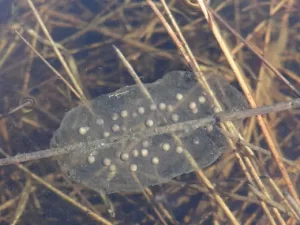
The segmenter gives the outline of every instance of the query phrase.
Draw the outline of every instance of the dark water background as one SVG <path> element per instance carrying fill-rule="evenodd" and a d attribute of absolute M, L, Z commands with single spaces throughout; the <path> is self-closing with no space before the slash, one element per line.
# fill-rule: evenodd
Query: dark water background
<path fill-rule="evenodd" d="M 36 21 L 32 15 L 26 1 L 17 1 L 1 0 L 0 5 L 0 42 L 17 43 L 11 53 L 0 68 L 0 113 L 4 114 L 19 104 L 24 97 L 34 98 L 36 102 L 35 109 L 30 111 L 21 111 L 1 121 L 0 147 L 12 155 L 48 148 L 54 131 L 58 128 L 61 120 L 66 112 L 77 105 L 79 101 L 45 65 L 37 56 L 31 61 L 29 57 L 29 48 L 15 36 L 14 29 L 35 29 Z M 124 55 L 128 57 L 130 62 L 144 83 L 152 82 L 162 77 L 166 72 L 177 69 L 190 70 L 162 25 L 158 21 L 155 33 L 148 40 L 144 37 L 135 39 L 141 42 L 157 48 L 159 52 L 150 52 L 127 43 L 123 40 L 114 38 L 97 31 L 89 31 L 77 39 L 64 44 L 65 49 L 74 50 L 73 56 L 77 64 L 83 88 L 89 99 L 117 90 L 121 87 L 134 84 L 134 80 L 124 68 L 112 48 L 113 44 L 120 48 Z M 87 201 L 97 209 L 106 218 L 113 223 L 124 224 L 160 224 L 155 213 L 151 204 L 156 206 L 161 203 L 169 210 L 177 224 L 211 224 L 217 209 L 204 192 L 198 192 L 190 188 L 185 184 L 200 184 L 195 174 L 184 175 L 177 180 L 184 181 L 181 186 L 169 184 L 153 187 L 154 198 L 149 204 L 141 194 L 111 194 L 110 198 L 115 207 L 117 217 L 111 218 L 99 194 L 77 185 L 69 183 L 64 177 L 55 161 L 50 158 L 38 161 L 26 163 L 26 167 L 69 195 L 86 203 L 74 190 L 81 190 Z M 36 182 L 32 184 L 37 190 L 30 194 L 19 224 L 71 225 L 84 224 L 98 224 L 87 215 Z M 234 77 L 226 62 L 220 60 L 222 53 L 205 21 L 191 28 L 182 30 L 199 63 L 221 74 L 239 89 Z M 110 1 L 95 0 L 77 1 L 53 1 L 47 5 L 48 9 L 89 21 L 99 14 L 106 15 L 122 5 L 123 1 L 108 2 Z M 131 3 L 144 3 L 137 7 L 126 9 L 121 17 L 119 14 L 100 25 L 123 36 L 134 31 L 141 32 L 155 16 L 145 1 L 131 1 Z M 13 165 L 0 168 L 0 191 L 3 203 L 20 194 L 28 177 Z M 237 163 L 232 168 L 233 174 L 230 179 L 222 176 L 223 161 L 216 169 L 207 173 L 220 191 L 230 190 L 238 183 L 245 180 Z M 245 37 L 262 20 L 268 17 L 268 7 L 261 6 L 258 11 L 249 10 L 241 14 L 239 32 Z M 52 13 L 51 36 L 58 43 L 78 31 L 78 26 L 66 21 L 67 27 L 59 23 L 59 19 Z M 202 17 L 201 13 L 185 7 L 178 2 L 173 12 L 180 26 L 183 27 Z M 38 42 L 36 47 L 45 55 L 47 60 L 66 77 L 65 72 L 51 49 Z M 294 125 L 295 119 L 286 117 L 278 128 L 277 138 L 280 142 L 293 129 L 300 129 Z M 289 142 L 282 144 L 288 158 L 295 159 L 299 156 L 298 139 L 296 134 Z M 251 69 L 253 74 L 258 74 L 260 61 L 245 49 L 244 61 Z M 300 44 L 296 37 L 298 31 L 292 30 L 288 47 L 285 53 L 286 58 L 295 51 L 299 53 Z M 9 224 L 14 214 L 18 201 L 14 205 L 0 212 L 1 217 L 0 224 Z M 251 203 L 244 209 L 244 218 L 248 217 L 257 212 L 259 218 L 264 216 L 257 203 Z M 233 27 L 235 18 L 233 2 L 220 12 Z M 287 60 L 285 66 L 296 73 L 300 65 L 293 60 Z M 22 94 L 26 72 L 31 74 L 27 92 Z M 299 17 L 294 13 L 290 20 L 290 27 L 299 26 Z M 232 200 L 228 203 L 233 211 L 242 207 L 239 201 Z M 247 196 L 248 190 L 246 185 L 238 191 L 238 194 Z M 98 48 L 84 49 L 88 45 L 101 43 L 105 43 Z M 284 12 L 275 15 L 272 20 L 279 22 Z M 240 1 L 240 10 L 248 5 L 250 1 Z M 10 50 L 7 44 L 5 50 L 0 52 L 1 59 Z M 39 9 L 46 3 L 42 1 L 33 1 Z M 251 83 L 256 83 L 250 72 L 245 72 Z M 235 39 L 232 35 L 223 32 L 234 45 Z M 33 38 L 24 31 L 23 36 L 30 42 Z M 167 52 L 172 58 L 160 56 L 160 52 Z M 282 91 L 292 96 L 287 87 L 281 87 Z M 201 214 L 201 205 L 206 205 L 205 215 Z M 212 1 L 212 7 L 220 5 L 218 1 Z M 184 223 L 188 214 L 192 218 L 188 223 Z M 263 39 L 257 38 L 257 45 L 261 44 Z M 228 224 L 225 219 L 220 224 Z M 155 218 L 151 221 L 149 214 Z M 125 27 L 128 22 L 131 27 Z M 276 40 L 276 34 L 271 37 Z M 280 174 L 275 170 L 274 175 Z M 38 32 L 44 37 L 43 32 Z"/>

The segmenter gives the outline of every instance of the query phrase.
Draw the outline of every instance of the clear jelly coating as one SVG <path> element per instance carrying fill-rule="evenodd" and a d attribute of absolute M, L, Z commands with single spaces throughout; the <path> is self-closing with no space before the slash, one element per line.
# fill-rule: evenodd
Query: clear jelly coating
<path fill-rule="evenodd" d="M 187 130 L 178 132 L 155 135 L 139 140 L 130 140 L 126 139 L 113 148 L 104 148 L 93 145 L 89 147 L 89 142 L 110 137 L 119 137 L 122 141 L 122 135 L 137 133 L 162 126 L 202 118 L 214 114 L 215 107 L 209 96 L 198 83 L 192 73 L 184 71 L 175 71 L 167 73 L 163 78 L 145 85 L 152 98 L 147 98 L 139 85 L 128 86 L 107 95 L 100 96 L 90 101 L 88 105 L 81 105 L 69 111 L 63 119 L 59 129 L 55 133 L 51 143 L 51 147 L 62 147 L 79 143 L 85 143 L 85 148 L 81 147 L 70 153 L 59 156 L 58 162 L 62 170 L 68 175 L 70 179 L 97 191 L 105 191 L 109 193 L 126 191 L 131 192 L 139 191 L 143 188 L 153 185 L 164 183 L 177 176 L 194 171 L 195 167 L 191 160 L 191 156 L 198 167 L 203 168 L 212 164 L 228 147 L 227 140 L 215 126 L 210 125 L 210 130 L 205 127 L 191 131 Z M 243 95 L 227 82 L 219 76 L 211 76 L 208 81 L 217 98 L 222 105 L 222 110 L 228 112 L 239 110 L 247 108 L 247 104 Z"/>

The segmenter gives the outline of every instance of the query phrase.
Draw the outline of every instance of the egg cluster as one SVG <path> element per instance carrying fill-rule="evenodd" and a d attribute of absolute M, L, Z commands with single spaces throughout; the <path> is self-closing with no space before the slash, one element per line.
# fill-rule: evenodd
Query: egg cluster
<path fill-rule="evenodd" d="M 127 140 L 112 148 L 90 147 L 89 143 L 94 140 L 112 137 L 120 137 L 120 141 L 123 135 L 127 135 L 149 131 L 161 126 L 205 117 L 221 110 L 213 105 L 209 97 L 190 72 L 174 71 L 167 74 L 161 79 L 145 86 L 152 97 L 148 99 L 138 85 L 134 85 L 123 88 L 112 94 L 99 96 L 87 105 L 81 105 L 67 113 L 52 140 L 52 147 L 62 147 L 80 142 L 84 143 L 86 147 L 61 156 L 58 161 L 63 171 L 67 173 L 72 180 L 83 184 L 95 190 L 104 190 L 108 192 L 133 191 L 138 191 L 142 188 L 169 181 L 173 177 L 196 170 L 195 166 L 191 161 L 191 157 L 202 168 L 211 165 L 227 148 L 227 142 L 225 137 L 212 125 L 192 131 L 187 130 L 173 133 L 155 135 L 139 140 Z M 228 95 L 223 97 L 223 110 L 227 110 L 232 107 L 236 109 L 242 109 L 247 105 L 243 97 L 238 91 L 226 82 L 219 82 L 220 78 L 211 80 L 211 85 L 217 95 Z M 235 96 L 235 102 L 231 101 L 231 96 Z"/>

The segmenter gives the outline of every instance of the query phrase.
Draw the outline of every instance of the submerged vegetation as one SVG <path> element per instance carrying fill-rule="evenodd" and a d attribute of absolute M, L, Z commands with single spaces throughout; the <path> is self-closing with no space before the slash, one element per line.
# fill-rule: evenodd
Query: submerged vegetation
<path fill-rule="evenodd" d="M 208 94 L 214 96 L 214 92 L 205 85 L 205 80 L 213 74 L 227 80 L 244 94 L 251 108 L 268 105 L 299 98 L 299 45 L 299 3 L 292 0 L 271 1 L 239 0 L 235 1 L 165 0 L 114 0 L 110 1 L 96 0 L 89 1 L 77 0 L 46 1 L 40 0 L 22 0 L 18 1 L 0 1 L 0 145 L 2 158 L 47 149 L 54 132 L 59 126 L 66 112 L 101 95 L 113 96 L 115 90 L 130 85 L 154 82 L 170 71 L 177 70 L 192 71 L 203 84 Z M 233 123 L 220 125 L 227 136 L 233 142 L 228 141 L 229 148 L 215 163 L 204 169 L 177 177 L 170 182 L 148 188 L 140 192 L 121 192 L 107 196 L 70 181 L 55 161 L 48 158 L 19 163 L 0 167 L 0 224 L 203 224 L 296 224 L 300 222 L 299 202 L 300 172 L 298 108 L 249 118 L 245 120 L 241 129 L 236 129 Z"/>

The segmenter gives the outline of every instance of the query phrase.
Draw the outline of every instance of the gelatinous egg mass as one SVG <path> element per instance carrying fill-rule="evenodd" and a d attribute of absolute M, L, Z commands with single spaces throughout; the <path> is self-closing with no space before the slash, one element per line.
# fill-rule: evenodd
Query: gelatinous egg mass
<path fill-rule="evenodd" d="M 79 148 L 58 158 L 58 162 L 63 172 L 67 173 L 70 179 L 97 191 L 103 190 L 109 193 L 126 191 L 133 192 L 149 186 L 166 182 L 175 177 L 196 170 L 191 160 L 187 155 L 191 156 L 201 169 L 213 163 L 228 147 L 227 140 L 215 126 L 211 125 L 191 131 L 187 129 L 180 132 L 153 135 L 141 140 L 135 139 L 122 142 L 111 148 L 98 147 L 94 145 L 89 147 L 88 143 L 94 140 L 112 137 L 121 137 L 133 133 L 142 133 L 147 130 L 167 125 L 202 118 L 214 114 L 216 109 L 209 96 L 198 83 L 192 73 L 183 71 L 168 72 L 161 80 L 145 85 L 152 98 L 147 98 L 139 85 L 128 86 L 108 95 L 102 95 L 90 101 L 88 105 L 81 105 L 69 111 L 63 119 L 60 128 L 56 131 L 51 143 L 51 147 L 62 147 L 82 142 L 87 143 L 85 149 Z M 247 104 L 242 94 L 222 78 L 216 76 L 210 77 L 208 81 L 216 97 L 222 105 L 222 110 L 229 112 L 247 108 Z"/>

